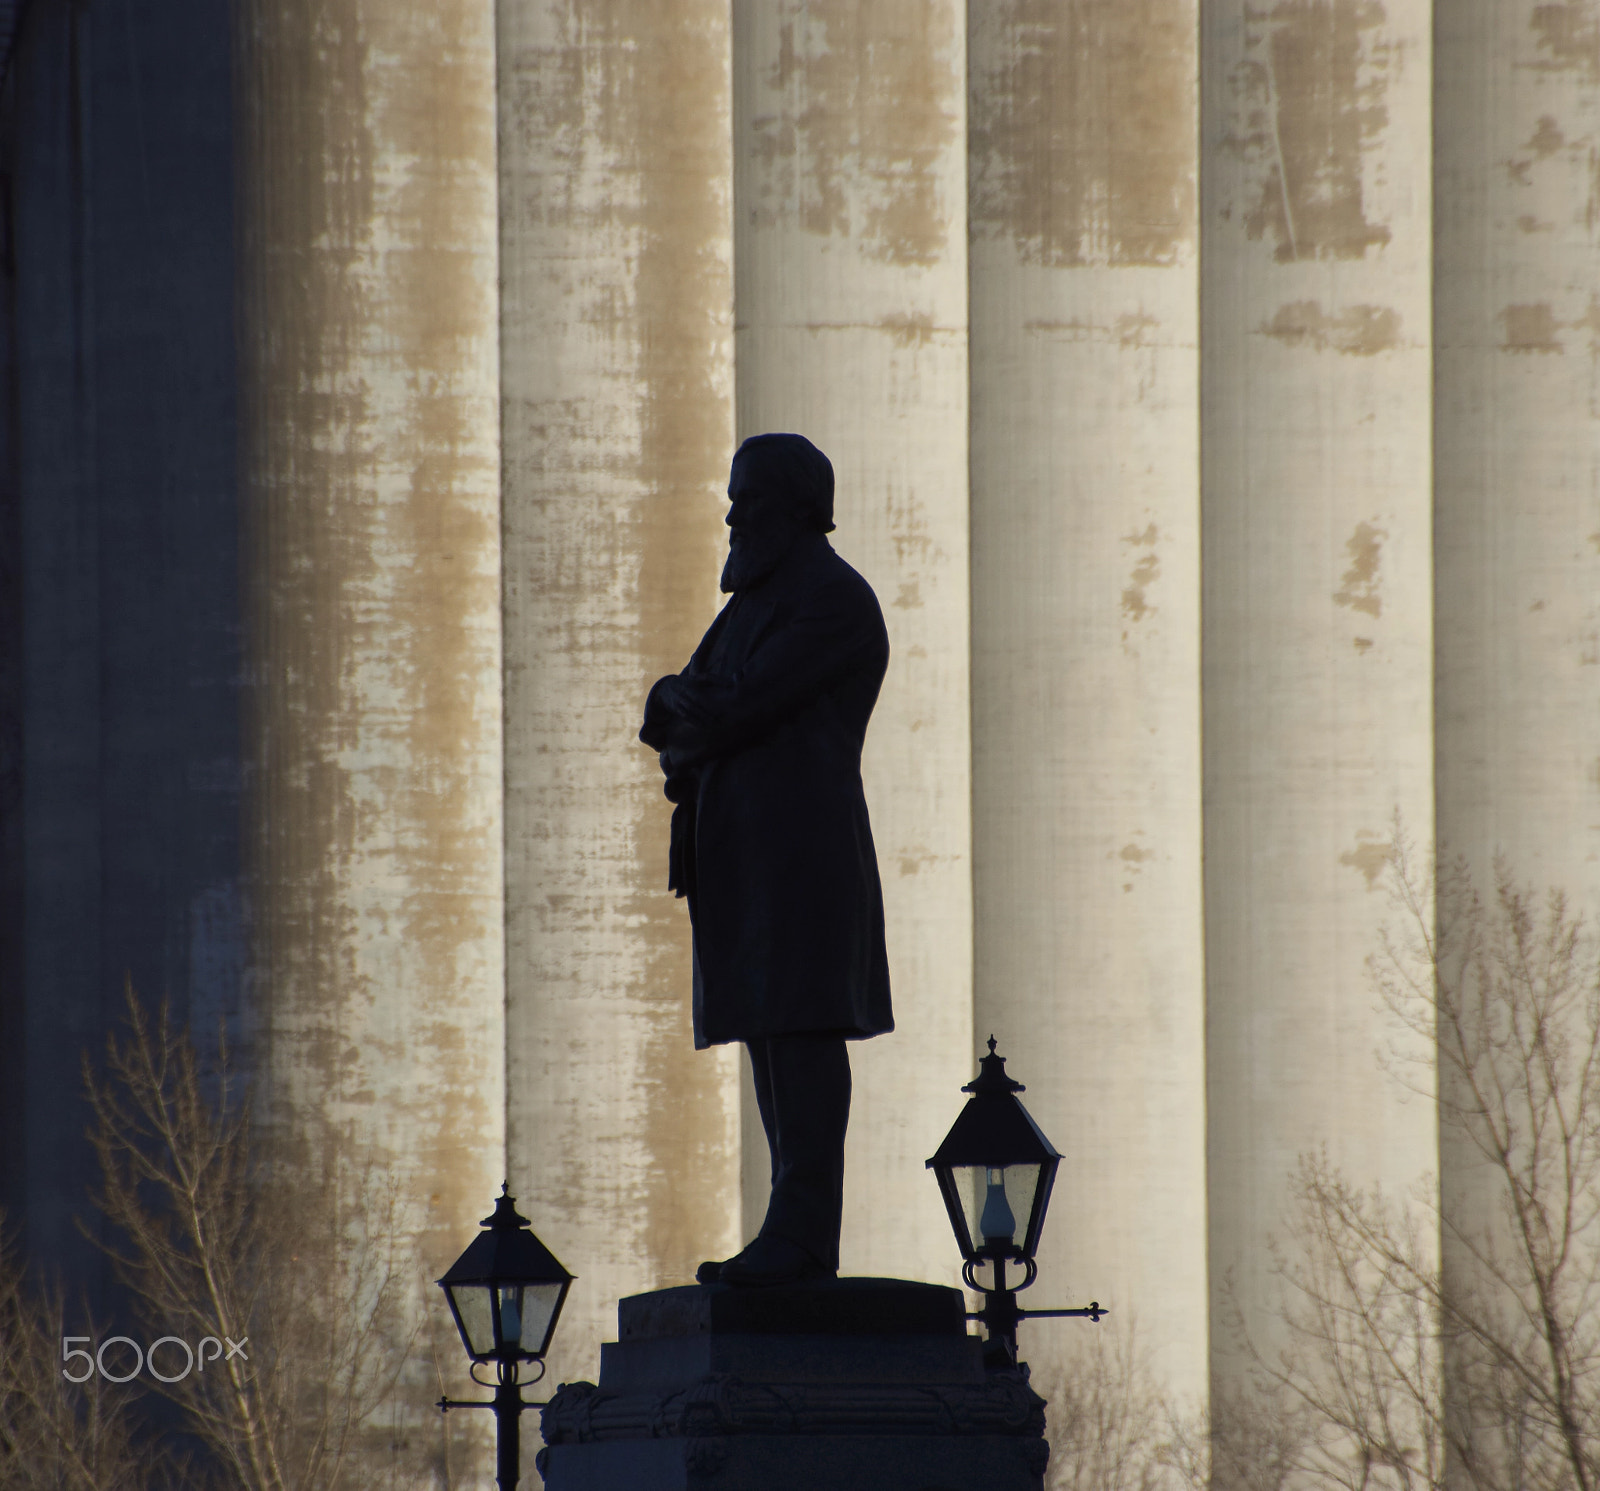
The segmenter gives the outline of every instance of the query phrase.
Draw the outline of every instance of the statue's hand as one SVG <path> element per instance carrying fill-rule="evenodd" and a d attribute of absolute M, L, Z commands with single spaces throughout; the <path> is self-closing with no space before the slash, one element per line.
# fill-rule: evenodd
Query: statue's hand
<path fill-rule="evenodd" d="M 671 777 L 691 769 L 711 754 L 720 711 L 724 707 L 728 685 L 708 678 L 667 675 L 653 686 L 647 701 L 644 724 L 639 734 L 642 742 L 659 752 L 663 770 Z"/>
<path fill-rule="evenodd" d="M 675 719 L 686 724 L 703 727 L 710 721 L 710 714 L 695 687 L 680 675 L 674 675 L 662 679 L 656 686 L 652 696 L 655 703 Z"/>
<path fill-rule="evenodd" d="M 667 800 L 677 804 L 693 794 L 693 777 L 686 773 L 671 759 L 672 753 L 662 751 L 660 759 L 665 778 L 663 792 Z"/>
<path fill-rule="evenodd" d="M 643 743 L 659 751 L 667 746 L 670 735 L 680 719 L 675 702 L 679 692 L 679 679 L 677 675 L 666 675 L 653 685 L 647 698 L 644 719 L 639 735 Z"/>

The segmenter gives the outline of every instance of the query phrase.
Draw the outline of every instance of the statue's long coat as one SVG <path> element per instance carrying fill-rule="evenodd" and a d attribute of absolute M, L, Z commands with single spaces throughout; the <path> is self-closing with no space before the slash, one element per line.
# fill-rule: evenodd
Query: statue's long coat
<path fill-rule="evenodd" d="M 887 666 L 889 647 L 882 614 L 871 588 L 819 534 L 806 534 L 761 584 L 737 592 L 716 618 L 678 680 L 701 716 L 694 727 L 672 723 L 659 681 L 651 693 L 640 738 L 663 752 L 674 811 L 669 886 L 688 897 L 694 944 L 694 1034 L 697 1047 L 797 1033 L 836 1033 L 857 1039 L 892 1030 L 882 893 L 859 768 L 865 732 Z"/>

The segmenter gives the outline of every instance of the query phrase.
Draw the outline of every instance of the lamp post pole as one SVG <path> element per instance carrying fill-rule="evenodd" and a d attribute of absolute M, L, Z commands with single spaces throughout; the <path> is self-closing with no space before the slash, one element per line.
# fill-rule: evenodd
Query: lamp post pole
<path fill-rule="evenodd" d="M 492 1401 L 440 1399 L 437 1405 L 443 1413 L 455 1408 L 485 1408 L 493 1410 L 496 1420 L 496 1482 L 501 1491 L 514 1491 L 520 1480 L 520 1414 L 525 1408 L 545 1406 L 537 1403 L 525 1403 L 520 1397 L 520 1383 L 516 1376 L 515 1364 L 500 1363 L 498 1373 L 498 1380 Z"/>
<path fill-rule="evenodd" d="M 493 1405 L 497 1427 L 497 1483 L 501 1491 L 514 1491 L 520 1477 L 520 1415 L 524 1406 L 521 1397 L 514 1364 L 501 1364 Z"/>
<path fill-rule="evenodd" d="M 502 1364 L 492 1401 L 440 1399 L 437 1405 L 443 1413 L 455 1408 L 487 1408 L 493 1410 L 496 1420 L 496 1482 L 501 1491 L 514 1491 L 520 1480 L 520 1414 L 524 1408 L 544 1405 L 524 1403 L 520 1396 L 520 1384 L 516 1378 L 514 1365 Z"/>

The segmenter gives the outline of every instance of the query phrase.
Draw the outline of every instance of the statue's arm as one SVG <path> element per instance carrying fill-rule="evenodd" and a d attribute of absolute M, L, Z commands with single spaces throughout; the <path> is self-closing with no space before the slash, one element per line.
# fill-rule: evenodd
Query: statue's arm
<path fill-rule="evenodd" d="M 703 716 L 703 710 L 694 694 L 683 687 L 686 681 L 699 675 L 704 657 L 708 654 L 719 633 L 727 624 L 732 605 L 720 612 L 702 639 L 684 670 L 658 679 L 648 694 L 639 739 L 652 749 L 662 753 L 674 747 L 683 747 L 685 727 L 694 726 Z"/>
<path fill-rule="evenodd" d="M 773 630 L 731 681 L 679 674 L 673 691 L 679 723 L 669 727 L 666 750 L 674 768 L 684 769 L 747 747 L 810 707 L 817 699 L 858 669 L 875 668 L 880 675 L 887 662 L 887 635 L 875 600 L 864 586 L 842 583 L 825 587 L 800 608 L 787 625 Z"/>

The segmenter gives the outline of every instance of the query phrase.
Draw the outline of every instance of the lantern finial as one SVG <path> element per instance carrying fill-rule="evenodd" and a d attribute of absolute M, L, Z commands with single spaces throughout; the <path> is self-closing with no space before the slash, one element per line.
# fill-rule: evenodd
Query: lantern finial
<path fill-rule="evenodd" d="M 530 1221 L 516 1210 L 513 1198 L 509 1192 L 508 1183 L 503 1183 L 501 1195 L 496 1199 L 494 1212 L 488 1217 L 481 1219 L 480 1225 L 496 1232 L 512 1231 L 531 1226 Z"/>
<path fill-rule="evenodd" d="M 991 1035 L 988 1040 L 989 1054 L 980 1059 L 980 1075 L 972 1082 L 963 1086 L 962 1091 L 981 1095 L 988 1094 L 1020 1092 L 1026 1090 L 1024 1085 L 1009 1077 L 1005 1071 L 1005 1058 L 997 1054 L 995 1037 Z"/>

